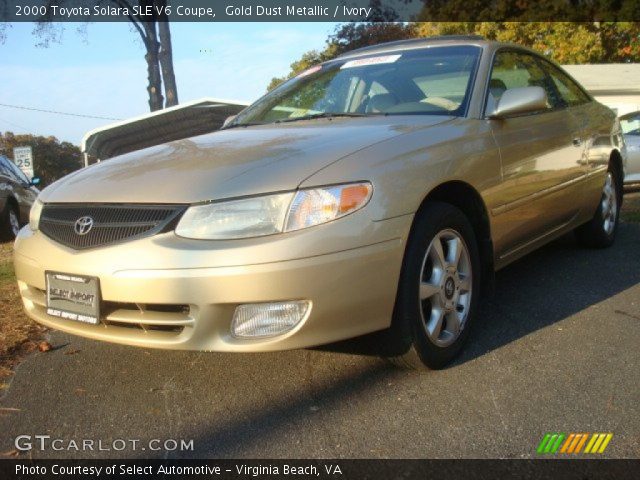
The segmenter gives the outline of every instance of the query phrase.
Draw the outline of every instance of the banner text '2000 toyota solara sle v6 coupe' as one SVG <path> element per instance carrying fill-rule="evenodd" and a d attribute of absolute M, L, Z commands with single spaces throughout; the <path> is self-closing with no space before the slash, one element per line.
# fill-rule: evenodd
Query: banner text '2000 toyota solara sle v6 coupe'
<path fill-rule="evenodd" d="M 15 268 L 27 314 L 49 327 L 96 339 L 136 346 L 226 352 L 254 352 L 309 347 L 379 331 L 382 353 L 406 366 L 440 368 L 454 358 L 466 340 L 482 293 L 492 288 L 493 272 L 572 229 L 581 244 L 604 248 L 614 241 L 621 202 L 626 152 L 614 113 L 597 102 L 561 68 L 531 50 L 472 37 L 443 37 L 389 43 L 357 50 L 311 68 L 259 99 L 215 132 L 122 155 L 71 174 L 43 190 L 15 244 Z"/>

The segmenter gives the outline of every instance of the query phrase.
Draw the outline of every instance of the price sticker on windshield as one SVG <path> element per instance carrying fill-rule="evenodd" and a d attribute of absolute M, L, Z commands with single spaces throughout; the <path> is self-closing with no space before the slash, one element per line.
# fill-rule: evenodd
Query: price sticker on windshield
<path fill-rule="evenodd" d="M 389 55 L 373 57 L 366 58 L 349 61 L 345 63 L 341 66 L 341 69 L 352 68 L 363 66 L 393 63 L 397 61 L 401 57 L 400 53 L 396 55 Z"/>

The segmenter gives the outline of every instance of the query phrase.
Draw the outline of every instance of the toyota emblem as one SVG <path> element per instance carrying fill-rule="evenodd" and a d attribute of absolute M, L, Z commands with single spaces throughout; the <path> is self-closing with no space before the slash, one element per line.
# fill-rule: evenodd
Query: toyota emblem
<path fill-rule="evenodd" d="M 83 216 L 76 221 L 74 226 L 74 230 L 77 235 L 85 235 L 90 232 L 93 227 L 94 223 L 94 219 L 89 216 Z"/>

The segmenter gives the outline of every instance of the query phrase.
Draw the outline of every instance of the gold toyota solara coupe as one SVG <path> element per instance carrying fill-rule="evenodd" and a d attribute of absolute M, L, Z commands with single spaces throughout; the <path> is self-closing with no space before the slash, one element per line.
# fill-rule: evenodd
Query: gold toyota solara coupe
<path fill-rule="evenodd" d="M 27 315 L 48 327 L 95 339 L 143 347 L 228 352 L 259 352 L 316 346 L 378 331 L 382 353 L 403 366 L 441 368 L 458 354 L 476 317 L 481 293 L 491 291 L 495 271 L 573 229 L 580 244 L 596 248 L 610 246 L 614 241 L 621 202 L 626 152 L 615 113 L 597 102 L 558 65 L 520 46 L 486 41 L 478 37 L 440 37 L 388 43 L 356 50 L 305 71 L 253 103 L 216 132 L 128 153 L 78 171 L 43 189 L 15 243 L 15 269 Z"/>

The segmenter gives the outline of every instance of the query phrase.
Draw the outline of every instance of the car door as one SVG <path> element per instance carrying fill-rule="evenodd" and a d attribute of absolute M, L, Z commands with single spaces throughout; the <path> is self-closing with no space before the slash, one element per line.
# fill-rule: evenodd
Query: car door
<path fill-rule="evenodd" d="M 499 263 L 517 256 L 518 252 L 561 229 L 575 217 L 580 208 L 580 201 L 575 200 L 580 194 L 575 185 L 577 179 L 584 174 L 580 144 L 575 146 L 574 141 L 580 134 L 580 127 L 575 118 L 568 110 L 551 80 L 542 68 L 536 56 L 525 51 L 506 49 L 495 54 L 488 87 L 486 115 L 490 114 L 493 105 L 497 105 L 503 92 L 512 88 L 541 86 L 547 94 L 548 104 L 546 109 L 528 114 L 502 119 L 488 120 L 501 155 L 502 177 L 500 184 L 493 190 L 491 213 L 493 217 L 494 241 Z"/>
<path fill-rule="evenodd" d="M 19 213 L 21 222 L 25 222 L 28 217 L 30 208 L 36 197 L 36 193 L 32 188 L 29 180 L 19 168 L 5 157 L 2 160 L 5 173 L 5 180 L 12 194 L 17 200 L 19 207 Z"/>

